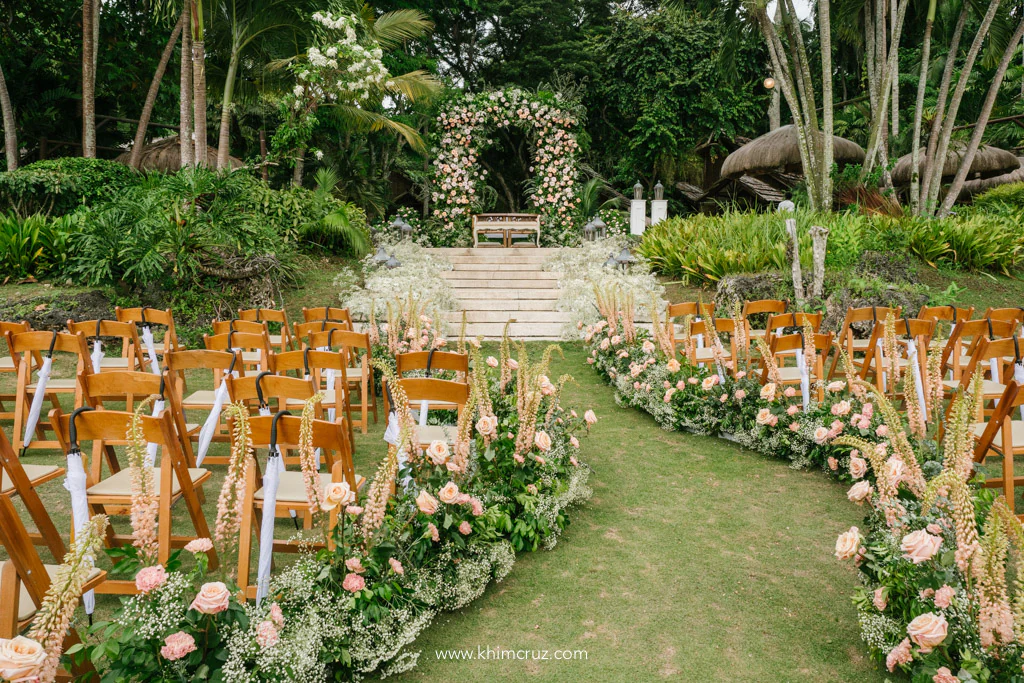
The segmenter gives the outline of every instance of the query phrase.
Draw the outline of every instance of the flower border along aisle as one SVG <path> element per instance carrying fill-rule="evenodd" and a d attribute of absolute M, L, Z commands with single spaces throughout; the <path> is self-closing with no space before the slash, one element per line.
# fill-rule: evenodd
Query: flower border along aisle
<path fill-rule="evenodd" d="M 771 382 L 778 372 L 763 341 L 757 341 L 769 368 L 754 370 L 753 359 L 739 354 L 736 367 L 720 353 L 702 367 L 675 359 L 673 335 L 656 315 L 652 333 L 634 326 L 632 308 L 613 294 L 598 295 L 604 319 L 584 330 L 589 362 L 615 389 L 617 403 L 648 411 L 665 429 L 724 436 L 762 454 L 789 460 L 797 467 L 818 466 L 838 480 L 851 483 L 847 498 L 868 510 L 864 530 L 854 526 L 837 538 L 835 556 L 857 563 L 862 583 L 854 595 L 864 641 L 888 671 L 907 671 L 915 682 L 1024 681 L 1024 528 L 1000 496 L 979 486 L 981 477 L 975 475 L 973 426 L 981 404 L 979 375 L 957 396 L 945 417 L 937 359 L 941 349 L 929 353 L 927 408 L 920 406 L 910 373 L 905 373 L 906 421 L 884 393 L 851 375 L 847 358 L 842 358 L 846 379 L 810 385 L 806 405 L 799 389 Z M 719 343 L 713 327 L 703 341 L 714 349 Z M 694 319 L 687 317 L 682 326 L 688 331 Z M 695 342 L 685 333 L 680 345 Z M 754 375 L 768 374 L 764 386 Z"/>
<path fill-rule="evenodd" d="M 416 428 L 402 385 L 387 359 L 375 360 L 376 369 L 387 378 L 400 431 L 360 501 L 346 483 L 330 483 L 323 491 L 306 487 L 311 511 L 315 512 L 313 535 L 322 549 L 309 551 L 271 577 L 268 597 L 258 604 L 238 601 L 239 592 L 229 568 L 209 577 L 206 554 L 214 545 L 208 538 L 192 542 L 185 550 L 193 562 L 174 552 L 168 564 L 143 567 L 135 577 L 140 594 L 126 599 L 111 621 L 96 625 L 86 654 L 98 665 L 104 681 L 303 681 L 358 680 L 369 674 L 388 675 L 414 668 L 419 654 L 408 648 L 439 612 L 457 610 L 481 595 L 491 580 L 501 581 L 511 570 L 517 552 L 553 547 L 568 522 L 568 508 L 589 498 L 589 468 L 579 460 L 579 438 L 597 420 L 589 410 L 584 417 L 561 404 L 561 389 L 568 376 L 554 382 L 547 377 L 553 346 L 535 363 L 520 344 L 516 359 L 506 338 L 499 358 L 482 359 L 472 342 L 471 397 L 459 421 L 454 446 L 437 440 L 423 453 L 417 445 Z M 246 477 L 254 456 L 246 406 L 236 403 L 227 408 L 234 420 L 231 461 L 218 503 L 217 544 L 235 544 Z M 312 397 L 303 412 L 299 447 L 306 470 L 314 460 L 310 421 Z"/>

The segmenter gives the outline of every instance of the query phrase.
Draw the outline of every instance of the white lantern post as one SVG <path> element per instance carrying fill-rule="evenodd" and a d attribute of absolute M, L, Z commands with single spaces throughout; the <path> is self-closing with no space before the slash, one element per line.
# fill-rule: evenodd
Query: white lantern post
<path fill-rule="evenodd" d="M 643 187 L 639 181 L 634 186 L 633 191 L 634 197 L 631 202 L 630 221 L 630 233 L 633 235 L 641 235 L 645 232 L 647 216 L 646 202 L 643 198 Z"/>
<path fill-rule="evenodd" d="M 664 197 L 664 187 L 659 180 L 654 188 L 654 197 L 651 203 L 651 226 L 656 225 L 667 218 L 667 206 L 668 202 Z"/>

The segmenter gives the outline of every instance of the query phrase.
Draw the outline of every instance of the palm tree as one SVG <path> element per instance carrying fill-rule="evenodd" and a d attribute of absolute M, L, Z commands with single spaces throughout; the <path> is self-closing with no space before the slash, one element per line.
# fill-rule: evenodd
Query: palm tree
<path fill-rule="evenodd" d="M 163 77 L 182 29 L 185 15 L 181 15 L 174 27 L 162 54 L 150 85 L 137 127 L 129 163 L 132 168 L 138 168 L 146 133 L 160 86 Z"/>
<path fill-rule="evenodd" d="M 2 115 L 5 139 L 5 146 L 8 171 L 18 170 L 19 150 L 17 138 L 16 122 L 12 104 L 6 84 L 2 68 L 0 66 L 0 111 Z"/>
<path fill-rule="evenodd" d="M 183 5 L 181 21 L 182 25 L 180 65 L 180 115 L 179 134 L 180 168 L 184 169 L 194 164 L 194 148 L 192 142 L 193 124 L 192 115 L 193 109 L 192 60 L 192 48 L 191 44 L 192 30 L 191 2 L 187 1 Z"/>
<path fill-rule="evenodd" d="M 289 8 L 294 6 L 294 0 L 271 0 L 265 3 L 254 0 L 223 0 L 216 8 L 216 14 L 223 22 L 230 42 L 229 51 L 230 55 L 223 89 L 218 147 L 217 169 L 228 168 L 231 112 L 240 59 L 255 45 L 258 39 L 269 33 L 289 28 L 298 29 L 297 17 Z"/>
<path fill-rule="evenodd" d="M 193 162 L 197 165 L 205 165 L 207 161 L 207 105 L 205 51 L 205 20 L 203 12 L 203 0 L 190 0 L 192 15 L 192 60 L 195 144 L 194 149 L 195 157 Z"/>
<path fill-rule="evenodd" d="M 95 16 L 96 5 L 94 0 L 83 0 L 82 9 L 82 53 L 81 57 L 82 71 L 82 157 L 91 158 L 96 158 L 95 98 L 95 63 L 93 55 L 96 48 L 95 41 L 94 24 L 97 20 Z"/>

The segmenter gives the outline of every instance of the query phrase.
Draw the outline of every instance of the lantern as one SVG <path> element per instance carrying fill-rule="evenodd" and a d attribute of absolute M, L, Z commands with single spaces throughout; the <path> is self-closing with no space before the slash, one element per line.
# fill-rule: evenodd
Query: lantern
<path fill-rule="evenodd" d="M 664 191 L 664 187 L 659 179 L 654 188 L 654 200 L 663 200 Z"/>
<path fill-rule="evenodd" d="M 774 88 L 776 83 L 775 79 L 771 77 L 766 77 L 763 82 L 765 89 L 770 90 Z"/>
<path fill-rule="evenodd" d="M 382 244 L 373 258 L 374 263 L 379 266 L 387 263 L 390 257 L 385 251 Z"/>
<path fill-rule="evenodd" d="M 391 270 L 401 266 L 401 262 L 393 255 L 391 255 L 385 264 L 388 269 Z"/>
<path fill-rule="evenodd" d="M 643 187 L 639 180 L 633 187 L 633 194 L 635 200 L 643 200 Z"/>
<path fill-rule="evenodd" d="M 606 223 L 598 216 L 593 219 L 592 224 L 595 229 L 597 238 L 604 238 L 606 235 Z"/>
<path fill-rule="evenodd" d="M 589 221 L 583 228 L 583 232 L 584 238 L 588 241 L 595 241 L 595 228 L 594 221 Z"/>

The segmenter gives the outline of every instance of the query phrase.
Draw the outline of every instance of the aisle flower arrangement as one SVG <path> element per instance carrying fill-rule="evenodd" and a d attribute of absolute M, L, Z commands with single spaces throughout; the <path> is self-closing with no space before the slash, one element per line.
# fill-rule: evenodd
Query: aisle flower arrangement
<path fill-rule="evenodd" d="M 408 401 L 390 363 L 375 360 L 376 370 L 389 380 L 398 432 L 375 474 L 358 494 L 343 483 L 307 492 L 315 528 L 305 536 L 311 548 L 273 573 L 267 598 L 259 603 L 241 601 L 231 569 L 209 570 L 206 555 L 217 543 L 218 554 L 227 555 L 236 542 L 243 481 L 255 455 L 248 429 L 248 413 L 242 403 L 228 407 L 233 418 L 232 457 L 219 499 L 216 540 L 198 539 L 164 566 L 155 563 L 140 569 L 134 578 L 140 594 L 126 599 L 114 618 L 93 628 L 93 641 L 84 651 L 110 681 L 303 681 L 358 680 L 370 674 L 386 676 L 413 668 L 419 655 L 409 647 L 439 612 L 460 609 L 481 595 L 491 581 L 501 581 L 511 570 L 518 552 L 552 548 L 569 521 L 569 510 L 589 497 L 589 468 L 580 457 L 580 440 L 597 420 L 591 411 L 579 412 L 562 404 L 561 389 L 570 377 L 549 378 L 552 346 L 537 360 L 505 339 L 499 357 L 485 357 L 471 343 L 470 402 L 453 428 L 453 444 L 437 441 L 421 451 Z M 315 396 L 303 412 L 303 433 L 312 415 Z M 313 468 L 314 457 L 299 457 L 305 468 Z M 312 444 L 299 445 L 312 455 Z"/>

